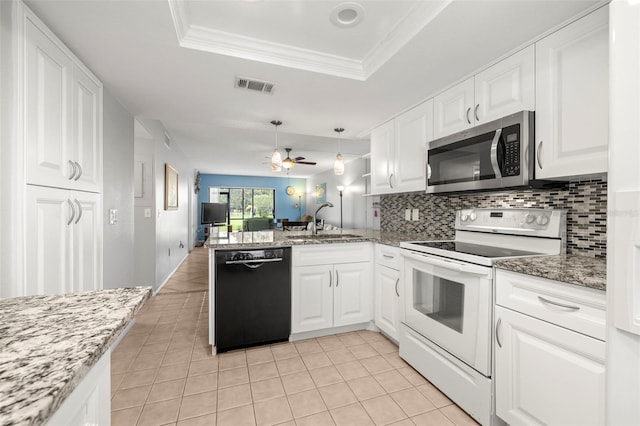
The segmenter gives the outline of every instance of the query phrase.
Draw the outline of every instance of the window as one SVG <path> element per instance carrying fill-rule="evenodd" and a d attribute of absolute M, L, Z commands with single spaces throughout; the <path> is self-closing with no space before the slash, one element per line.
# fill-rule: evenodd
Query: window
<path fill-rule="evenodd" d="M 229 224 L 236 230 L 242 230 L 244 221 L 249 218 L 258 217 L 274 218 L 275 206 L 275 189 L 267 188 L 231 188 L 209 187 L 209 202 L 221 202 L 229 204 Z"/>

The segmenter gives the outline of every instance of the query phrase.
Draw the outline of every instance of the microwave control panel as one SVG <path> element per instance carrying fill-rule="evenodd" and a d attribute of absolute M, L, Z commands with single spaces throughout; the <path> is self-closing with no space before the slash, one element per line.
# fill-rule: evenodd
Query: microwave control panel
<path fill-rule="evenodd" d="M 503 176 L 516 176 L 520 174 L 521 143 L 520 138 L 520 125 L 515 125 L 504 128 L 502 132 L 505 150 L 504 153 L 504 163 L 501 171 Z"/>

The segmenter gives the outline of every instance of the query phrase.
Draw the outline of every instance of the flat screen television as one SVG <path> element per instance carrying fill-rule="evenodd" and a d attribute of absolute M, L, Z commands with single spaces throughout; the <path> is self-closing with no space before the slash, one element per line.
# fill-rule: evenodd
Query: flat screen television
<path fill-rule="evenodd" d="M 201 205 L 201 224 L 209 224 L 213 225 L 220 224 L 227 224 L 227 203 L 207 203 L 203 202 Z"/>

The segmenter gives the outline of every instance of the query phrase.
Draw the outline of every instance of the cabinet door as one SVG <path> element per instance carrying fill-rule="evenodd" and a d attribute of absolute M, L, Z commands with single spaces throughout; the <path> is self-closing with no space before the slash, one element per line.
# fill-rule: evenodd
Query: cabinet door
<path fill-rule="evenodd" d="M 434 97 L 434 138 L 440 138 L 456 132 L 470 128 L 474 125 L 473 111 L 474 105 L 474 79 L 471 78 Z"/>
<path fill-rule="evenodd" d="M 25 143 L 26 177 L 27 183 L 61 187 L 67 187 L 73 178 L 74 167 L 69 163 L 72 147 L 71 142 L 71 121 L 70 110 L 73 62 L 54 42 L 51 34 L 37 27 L 29 16 L 25 21 L 25 61 L 24 68 L 25 106 Z"/>
<path fill-rule="evenodd" d="M 70 191 L 37 186 L 27 185 L 25 197 L 26 218 L 25 269 L 25 286 L 21 295 L 50 294 L 56 294 L 69 292 L 73 290 L 72 285 L 73 276 L 71 271 L 72 247 L 72 229 L 75 216 L 75 208 L 70 198 Z"/>
<path fill-rule="evenodd" d="M 376 265 L 375 288 L 375 313 L 374 317 L 375 321 L 375 325 L 391 337 L 398 340 L 399 308 L 400 275 L 399 271 L 380 265 Z"/>
<path fill-rule="evenodd" d="M 473 114 L 476 124 L 482 124 L 524 110 L 535 111 L 535 49 L 532 45 L 512 55 L 480 73 L 475 76 L 475 105 Z"/>
<path fill-rule="evenodd" d="M 71 188 L 87 191 L 99 192 L 100 186 L 102 163 L 102 142 L 101 138 L 102 130 L 102 90 L 100 84 L 79 67 L 74 67 L 73 92 L 73 149 L 70 159 L 76 163 L 77 171 L 76 176 L 72 181 Z"/>
<path fill-rule="evenodd" d="M 318 266 L 293 267 L 292 304 L 292 333 L 296 333 L 333 327 L 333 265 L 320 265 Z"/>
<path fill-rule="evenodd" d="M 335 286 L 334 291 L 334 305 L 333 326 L 336 327 L 366 322 L 372 320 L 371 309 L 372 298 L 371 285 L 371 262 L 360 262 L 358 263 L 338 264 L 334 266 L 334 282 Z"/>
<path fill-rule="evenodd" d="M 605 421 L 604 403 L 605 399 L 605 343 L 561 327 L 497 306 L 495 310 L 497 325 L 497 342 L 495 346 L 495 359 L 496 414 L 509 424 L 546 425 L 603 425 Z"/>
<path fill-rule="evenodd" d="M 608 62 L 608 7 L 604 7 L 550 35 L 536 44 L 536 178 L 555 178 L 606 172 L 608 159 Z"/>
<path fill-rule="evenodd" d="M 426 187 L 426 143 L 433 138 L 433 100 L 431 99 L 426 102 L 396 118 L 395 123 L 394 175 L 392 181 L 394 192 L 425 191 Z"/>
<path fill-rule="evenodd" d="M 371 190 L 372 194 L 381 194 L 391 192 L 392 187 L 393 171 L 393 158 L 394 154 L 393 150 L 395 133 L 394 132 L 394 122 L 391 121 L 375 129 L 371 133 L 371 139 L 370 143 L 371 153 Z"/>
<path fill-rule="evenodd" d="M 73 222 L 73 291 L 88 291 L 102 289 L 102 227 L 100 194 L 75 191 L 72 194 L 72 200 L 76 208 L 76 217 Z"/>

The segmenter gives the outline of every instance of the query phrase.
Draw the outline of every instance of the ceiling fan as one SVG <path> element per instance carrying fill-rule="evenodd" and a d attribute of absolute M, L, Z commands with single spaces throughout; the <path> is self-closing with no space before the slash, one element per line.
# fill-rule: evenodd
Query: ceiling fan
<path fill-rule="evenodd" d="M 282 167 L 288 170 L 289 169 L 293 168 L 295 164 L 312 165 L 316 165 L 316 162 L 306 161 L 301 161 L 306 159 L 305 158 L 305 157 L 300 156 L 293 158 L 290 157 L 290 153 L 292 149 L 293 148 L 285 148 L 286 154 L 287 152 L 287 156 L 286 158 L 282 160 Z"/>

